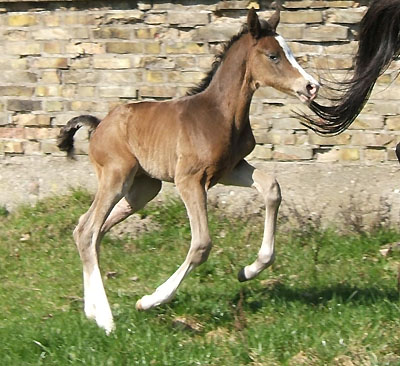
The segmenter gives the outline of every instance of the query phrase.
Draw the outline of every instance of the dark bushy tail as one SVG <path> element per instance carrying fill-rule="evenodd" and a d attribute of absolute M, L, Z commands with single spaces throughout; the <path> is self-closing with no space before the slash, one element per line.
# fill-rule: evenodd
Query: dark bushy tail
<path fill-rule="evenodd" d="M 87 126 L 90 132 L 94 130 L 98 125 L 101 121 L 97 117 L 89 115 L 83 115 L 76 117 L 72 118 L 61 130 L 59 135 L 57 138 L 57 144 L 58 148 L 62 151 L 66 151 L 69 158 L 73 156 L 74 144 L 74 136 L 78 129 L 83 126 Z"/>
<path fill-rule="evenodd" d="M 383 74 L 394 58 L 400 54 L 400 0 L 374 0 L 360 23 L 359 46 L 355 61 L 354 75 L 351 80 L 347 82 L 336 84 L 338 95 L 331 99 L 333 105 L 322 105 L 314 101 L 310 105 L 311 110 L 318 116 L 300 116 L 304 125 L 322 134 L 337 134 L 347 129 L 360 113 L 368 99 L 378 77 Z"/>

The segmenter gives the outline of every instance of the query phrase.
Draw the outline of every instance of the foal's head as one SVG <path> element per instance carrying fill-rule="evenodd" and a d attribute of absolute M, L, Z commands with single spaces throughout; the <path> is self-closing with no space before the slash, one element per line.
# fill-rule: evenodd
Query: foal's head
<path fill-rule="evenodd" d="M 319 83 L 310 75 L 303 70 L 296 60 L 284 39 L 275 32 L 280 19 L 279 10 L 267 21 L 260 21 L 254 9 L 250 9 L 248 16 L 247 23 L 251 45 L 249 50 L 247 66 L 251 76 L 252 82 L 255 88 L 262 86 L 270 86 L 288 94 L 297 96 L 303 103 L 310 103 L 317 95 L 319 88 Z"/>

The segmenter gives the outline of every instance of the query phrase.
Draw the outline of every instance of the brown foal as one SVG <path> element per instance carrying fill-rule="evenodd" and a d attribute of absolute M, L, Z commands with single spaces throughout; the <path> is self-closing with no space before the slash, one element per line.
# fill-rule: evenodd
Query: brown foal
<path fill-rule="evenodd" d="M 267 21 L 260 20 L 252 8 L 248 15 L 247 24 L 240 33 L 231 40 L 199 88 L 176 100 L 160 102 L 143 102 L 119 106 L 110 112 L 101 122 L 92 116 L 82 116 L 72 119 L 62 130 L 59 137 L 59 147 L 71 153 L 73 146 L 73 135 L 81 125 L 89 125 L 94 132 L 91 136 L 89 154 L 98 176 L 98 189 L 91 207 L 81 218 L 73 234 L 83 263 L 85 314 L 108 332 L 114 328 L 113 318 L 103 285 L 98 263 L 98 249 L 102 236 L 113 226 L 144 206 L 159 193 L 162 181 L 174 182 L 187 210 L 192 236 L 189 252 L 184 262 L 172 276 L 152 293 L 137 300 L 136 309 L 145 310 L 170 301 L 184 278 L 196 267 L 207 260 L 212 245 L 207 222 L 207 190 L 217 183 L 255 188 L 263 197 L 266 206 L 265 229 L 261 247 L 254 262 L 239 271 L 239 281 L 251 280 L 274 261 L 274 238 L 278 208 L 281 200 L 280 189 L 274 177 L 250 165 L 244 158 L 253 150 L 255 143 L 249 120 L 249 110 L 252 97 L 258 87 L 270 86 L 291 95 L 297 95 L 304 103 L 310 103 L 317 95 L 319 84 L 299 66 L 283 38 L 276 33 L 279 17 L 279 10 Z"/>

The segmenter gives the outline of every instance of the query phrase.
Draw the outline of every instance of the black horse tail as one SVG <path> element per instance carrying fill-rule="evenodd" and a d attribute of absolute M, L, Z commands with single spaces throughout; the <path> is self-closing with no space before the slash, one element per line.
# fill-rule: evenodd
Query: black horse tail
<path fill-rule="evenodd" d="M 82 116 L 75 117 L 68 121 L 66 125 L 61 129 L 59 134 L 57 138 L 57 144 L 58 148 L 62 151 L 66 151 L 68 157 L 72 157 L 74 148 L 74 136 L 78 129 L 79 129 L 83 126 L 87 126 L 89 129 L 89 133 L 96 129 L 101 120 L 96 117 L 91 115 L 80 115 Z"/>
<path fill-rule="evenodd" d="M 378 77 L 383 74 L 394 58 L 400 54 L 400 0 L 374 0 L 360 23 L 359 46 L 355 59 L 354 74 L 348 82 L 337 83 L 334 89 L 339 95 L 329 99 L 333 105 L 325 106 L 314 101 L 310 104 L 310 108 L 317 116 L 300 115 L 303 124 L 320 134 L 338 134 L 348 128 L 361 111 L 368 100 Z"/>

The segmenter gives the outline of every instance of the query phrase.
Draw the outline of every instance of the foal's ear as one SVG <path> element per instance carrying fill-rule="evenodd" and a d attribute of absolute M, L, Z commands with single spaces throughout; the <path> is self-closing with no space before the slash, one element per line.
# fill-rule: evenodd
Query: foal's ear
<path fill-rule="evenodd" d="M 271 27 L 274 32 L 275 32 L 279 23 L 280 19 L 280 10 L 278 5 L 275 12 L 268 21 L 269 26 Z"/>
<path fill-rule="evenodd" d="M 250 8 L 249 13 L 248 11 L 247 23 L 250 34 L 256 39 L 260 37 L 261 33 L 261 25 L 258 17 L 254 8 Z"/>

